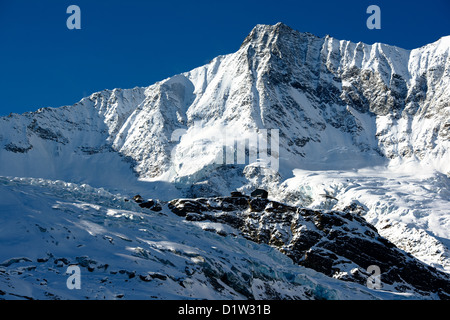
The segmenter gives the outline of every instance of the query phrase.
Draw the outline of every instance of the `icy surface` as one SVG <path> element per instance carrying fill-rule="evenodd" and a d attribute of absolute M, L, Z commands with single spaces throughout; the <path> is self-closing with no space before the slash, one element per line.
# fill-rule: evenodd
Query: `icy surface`
<path fill-rule="evenodd" d="M 376 227 L 381 234 L 401 248 L 433 266 L 446 272 L 450 272 L 450 253 L 449 249 L 450 229 L 450 182 L 447 176 L 415 166 L 408 170 L 404 168 L 383 168 L 363 169 L 352 171 L 314 171 L 296 170 L 294 178 L 289 179 L 282 184 L 275 194 L 279 200 L 286 201 L 296 205 L 302 205 L 313 208 L 340 209 L 353 202 L 364 205 L 368 210 L 364 217 Z"/>
<path fill-rule="evenodd" d="M 372 290 L 358 284 L 339 281 L 325 276 L 312 270 L 294 265 L 291 260 L 276 250 L 266 245 L 259 245 L 240 236 L 221 236 L 203 229 L 216 227 L 200 223 L 188 222 L 165 209 L 159 213 L 141 209 L 136 203 L 124 201 L 124 197 L 85 185 L 39 179 L 1 177 L 0 182 L 0 244 L 0 298 L 5 299 L 218 299 L 391 299 L 418 298 L 412 295 Z M 81 267 L 81 290 L 69 290 L 65 284 L 69 276 L 65 271 L 72 263 Z"/>

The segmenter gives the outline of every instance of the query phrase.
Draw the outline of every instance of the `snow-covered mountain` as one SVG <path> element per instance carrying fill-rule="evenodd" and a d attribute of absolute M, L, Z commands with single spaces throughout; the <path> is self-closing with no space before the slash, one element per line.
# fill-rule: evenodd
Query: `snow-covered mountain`
<path fill-rule="evenodd" d="M 320 38 L 311 34 L 297 32 L 282 24 L 273 26 L 261 25 L 256 26 L 236 53 L 218 57 L 206 65 L 144 88 L 106 90 L 92 95 L 69 107 L 43 109 L 22 115 L 13 114 L 1 120 L 2 163 L 9 163 L 1 168 L 1 174 L 77 178 L 76 164 L 86 159 L 92 166 L 96 155 L 114 152 L 130 162 L 135 172 L 142 178 L 168 177 L 174 180 L 196 175 L 198 181 L 207 169 L 215 164 L 216 145 L 203 143 L 201 153 L 192 145 L 199 142 L 194 136 L 196 125 L 208 133 L 225 128 L 243 135 L 249 130 L 276 129 L 280 130 L 280 173 L 283 179 L 292 175 L 292 169 L 354 169 L 376 164 L 382 165 L 417 161 L 443 173 L 450 173 L 449 152 L 449 116 L 448 97 L 450 64 L 449 59 L 450 37 L 445 37 L 430 45 L 410 51 L 382 44 L 369 45 L 337 40 L 331 37 Z M 179 143 L 175 143 L 172 138 L 177 129 L 188 130 Z M 185 157 L 172 159 L 171 153 L 174 146 Z M 37 166 L 46 157 L 51 159 L 45 166 Z"/>
<path fill-rule="evenodd" d="M 6 177 L 4 188 L 15 194 L 21 188 L 11 187 L 16 177 L 41 178 L 51 181 L 58 180 L 103 189 L 115 195 L 131 196 L 136 194 L 165 201 L 183 197 L 214 197 L 228 195 L 233 189 L 248 193 L 255 188 L 267 188 L 270 198 L 290 205 L 320 210 L 342 210 L 354 202 L 364 208 L 363 217 L 375 226 L 380 234 L 405 251 L 442 271 L 450 272 L 450 56 L 450 36 L 415 50 L 407 50 L 383 44 L 356 43 L 298 32 L 280 23 L 273 26 L 259 25 L 252 30 L 237 52 L 215 58 L 209 64 L 164 80 L 145 88 L 104 90 L 83 99 L 75 105 L 58 108 L 44 108 L 34 112 L 0 118 L 0 175 Z M 227 160 L 229 152 L 233 153 L 240 144 L 244 162 L 237 161 L 239 154 Z M 251 140 L 265 136 L 264 144 L 251 145 Z M 3 260 L 11 259 L 6 250 L 1 250 Z M 13 205 L 4 210 L 2 214 L 14 212 Z"/>

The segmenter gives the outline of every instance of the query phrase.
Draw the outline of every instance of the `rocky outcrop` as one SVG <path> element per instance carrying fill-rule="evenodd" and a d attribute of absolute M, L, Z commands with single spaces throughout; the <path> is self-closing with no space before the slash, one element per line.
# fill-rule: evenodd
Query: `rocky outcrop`
<path fill-rule="evenodd" d="M 160 204 L 157 200 L 150 199 L 148 200 L 144 200 L 144 199 L 141 195 L 137 195 L 133 197 L 133 200 L 142 208 L 149 209 L 153 211 L 158 212 L 162 210 L 162 208 Z"/>
<path fill-rule="evenodd" d="M 339 211 L 314 210 L 291 206 L 267 199 L 250 197 L 244 195 L 240 197 L 235 194 L 231 197 L 225 197 L 190 199 L 177 199 L 169 202 L 169 207 L 173 213 L 190 221 L 209 221 L 228 225 L 248 239 L 275 247 L 299 265 L 307 267 L 341 280 L 355 282 L 365 285 L 374 277 L 368 270 L 370 266 L 377 266 L 381 272 L 380 279 L 383 290 L 402 292 L 412 292 L 450 300 L 450 276 L 419 261 L 379 235 L 376 229 L 362 217 L 363 207 L 353 204 Z"/>

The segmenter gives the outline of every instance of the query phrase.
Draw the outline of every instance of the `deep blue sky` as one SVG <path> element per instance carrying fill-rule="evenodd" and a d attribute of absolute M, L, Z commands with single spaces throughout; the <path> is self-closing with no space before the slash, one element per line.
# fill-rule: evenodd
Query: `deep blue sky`
<path fill-rule="evenodd" d="M 368 43 L 381 42 L 409 49 L 413 49 L 437 40 L 442 36 L 450 35 L 450 0 L 404 1 L 366 0 L 349 1 L 251 0 L 203 1 L 197 0 L 173 1 L 115 0 L 0 0 L 0 116 L 36 110 L 41 107 L 56 107 L 73 104 L 92 93 L 106 89 L 146 86 L 175 74 L 190 70 L 206 63 L 216 56 L 237 51 L 242 41 L 256 24 L 272 24 L 282 22 L 297 30 L 310 32 L 320 36 L 328 34 L 339 39 Z M 374 3 L 381 8 L 381 30 L 369 30 L 366 26 L 366 8 Z M 69 30 L 66 26 L 67 15 L 66 10 L 73 3 L 81 8 L 81 30 Z"/>

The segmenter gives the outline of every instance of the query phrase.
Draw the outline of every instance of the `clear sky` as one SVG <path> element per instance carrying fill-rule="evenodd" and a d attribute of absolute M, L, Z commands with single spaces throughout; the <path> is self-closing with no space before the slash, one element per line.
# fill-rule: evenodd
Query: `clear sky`
<path fill-rule="evenodd" d="M 125 88 L 150 85 L 175 74 L 187 71 L 207 63 L 216 56 L 237 51 L 242 41 L 256 24 L 272 24 L 282 22 L 297 30 L 323 36 L 328 34 L 338 39 L 369 43 L 381 42 L 409 49 L 417 48 L 450 34 L 450 0 L 403 1 L 369 0 L 311 1 L 291 0 L 207 0 L 161 1 L 141 0 L 0 0 L 0 116 L 36 110 L 45 106 L 56 107 L 74 104 L 83 97 L 104 89 Z M 370 30 L 366 27 L 367 7 L 374 4 L 381 8 L 381 30 Z M 68 5 L 78 5 L 81 10 L 81 30 L 69 30 L 65 24 L 69 16 L 66 12 Z"/>

